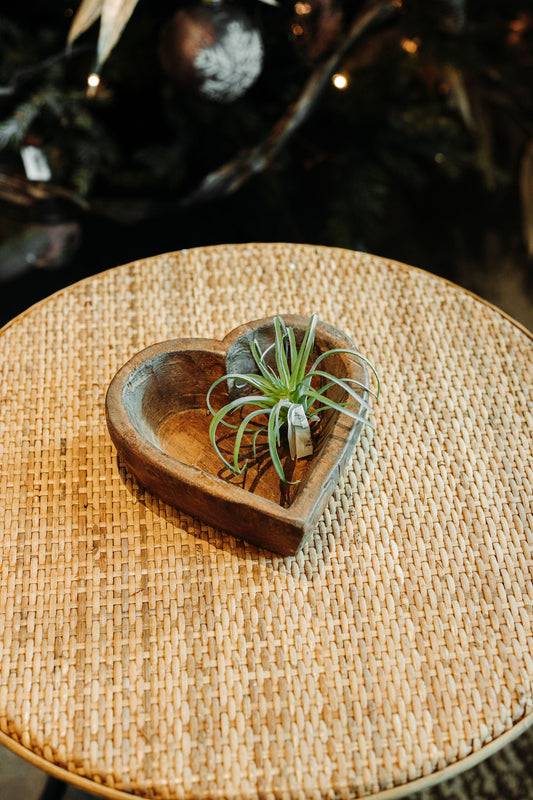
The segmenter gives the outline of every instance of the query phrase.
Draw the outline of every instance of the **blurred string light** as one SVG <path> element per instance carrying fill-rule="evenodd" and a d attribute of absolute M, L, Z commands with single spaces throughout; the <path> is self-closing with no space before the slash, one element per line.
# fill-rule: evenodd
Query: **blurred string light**
<path fill-rule="evenodd" d="M 524 13 L 509 22 L 509 32 L 507 36 L 507 41 L 509 45 L 517 45 L 521 43 L 525 35 L 533 25 L 533 16 L 526 13 Z"/>
<path fill-rule="evenodd" d="M 304 2 L 300 0 L 294 4 L 294 8 L 295 14 L 301 17 L 304 17 L 312 12 L 313 8 L 311 2 Z M 303 27 L 296 21 L 291 27 L 291 31 L 294 36 L 298 37 L 303 35 L 304 31 Z"/>
<path fill-rule="evenodd" d="M 87 91 L 86 93 L 87 97 L 94 97 L 100 84 L 100 76 L 94 72 L 88 75 L 87 82 Z"/>
<path fill-rule="evenodd" d="M 342 91 L 348 88 L 349 83 L 348 78 L 345 74 L 337 73 L 332 76 L 332 83 L 335 88 Z"/>
<path fill-rule="evenodd" d="M 416 54 L 420 46 L 420 39 L 416 38 L 403 38 L 400 43 L 401 46 L 404 51 L 412 55 Z"/>

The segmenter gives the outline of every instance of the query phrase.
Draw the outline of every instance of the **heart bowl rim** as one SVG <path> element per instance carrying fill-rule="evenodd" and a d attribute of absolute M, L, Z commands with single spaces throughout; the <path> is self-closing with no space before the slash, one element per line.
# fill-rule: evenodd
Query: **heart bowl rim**
<path fill-rule="evenodd" d="M 244 323 L 233 329 L 221 340 L 202 337 L 177 338 L 154 343 L 138 351 L 117 370 L 108 387 L 105 399 L 105 413 L 108 430 L 121 462 L 135 477 L 139 483 L 171 505 L 192 513 L 177 495 L 174 501 L 153 488 L 139 475 L 138 463 L 143 464 L 143 475 L 162 473 L 168 476 L 171 485 L 181 486 L 184 494 L 197 486 L 200 477 L 203 493 L 217 502 L 234 507 L 236 514 L 249 513 L 251 501 L 258 515 L 267 518 L 271 524 L 289 532 L 291 537 L 298 540 L 296 545 L 291 546 L 290 552 L 296 552 L 320 517 L 354 448 L 363 424 L 339 413 L 306 480 L 289 506 L 285 507 L 192 465 L 172 457 L 147 440 L 133 424 L 123 403 L 123 388 L 132 375 L 151 359 L 165 354 L 198 350 L 224 357 L 232 343 L 241 337 L 260 327 L 273 325 L 275 316 L 281 316 L 288 327 L 306 328 L 310 317 L 292 314 L 281 314 L 260 318 Z M 357 348 L 347 334 L 320 319 L 317 325 L 316 340 L 326 340 L 328 348 L 343 347 Z M 321 457 L 334 449 L 333 441 L 338 451 L 333 468 Z M 346 364 L 348 375 L 349 356 L 339 354 Z M 212 521 L 200 513 L 194 516 Z M 339 439 L 345 442 L 339 451 Z M 367 385 L 368 379 L 367 372 L 363 365 Z M 369 399 L 367 390 L 363 399 Z"/>

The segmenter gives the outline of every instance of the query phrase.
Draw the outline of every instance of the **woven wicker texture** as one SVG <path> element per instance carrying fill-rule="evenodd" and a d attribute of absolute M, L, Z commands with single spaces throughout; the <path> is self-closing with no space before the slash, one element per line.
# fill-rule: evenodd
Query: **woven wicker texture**
<path fill-rule="evenodd" d="M 201 248 L 146 259 L 106 272 L 61 291 L 19 316 L 0 332 L 0 733 L 52 764 L 93 781 L 101 794 L 120 790 L 152 798 L 276 798 L 361 797 L 435 773 L 492 743 L 533 711 L 533 502 L 533 346 L 529 333 L 486 303 L 430 274 L 369 255 L 307 245 L 251 244 Z M 104 396 L 113 374 L 135 352 L 156 341 L 185 336 L 221 337 L 242 322 L 274 313 L 313 313 L 347 332 L 378 368 L 384 386 L 375 410 L 376 435 L 366 431 L 313 536 L 295 558 L 281 558 L 203 524 L 143 491 L 119 465 L 105 425 Z"/>

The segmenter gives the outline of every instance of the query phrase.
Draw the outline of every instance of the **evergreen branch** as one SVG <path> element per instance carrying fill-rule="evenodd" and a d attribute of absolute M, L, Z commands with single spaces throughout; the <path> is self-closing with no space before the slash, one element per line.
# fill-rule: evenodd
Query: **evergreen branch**
<path fill-rule="evenodd" d="M 58 63 L 77 54 L 89 50 L 89 45 L 80 45 L 74 48 L 66 48 L 36 64 L 26 67 L 15 72 L 10 83 L 4 86 L 0 86 L 0 99 L 13 97 L 20 89 L 22 85 L 31 80 L 36 76 L 41 76 L 43 72 Z"/>
<path fill-rule="evenodd" d="M 34 95 L 31 99 L 26 102 L 20 104 L 15 110 L 14 114 L 4 122 L 0 123 L 0 151 L 9 145 L 20 147 L 31 125 L 40 112 L 42 107 L 46 102 L 46 89 Z"/>
<path fill-rule="evenodd" d="M 294 133 L 305 121 L 343 59 L 349 51 L 373 25 L 386 19 L 400 7 L 398 0 L 378 0 L 366 6 L 353 20 L 345 37 L 335 52 L 313 71 L 297 100 L 291 105 L 266 138 L 253 148 L 241 152 L 233 159 L 207 175 L 202 181 L 199 186 L 181 201 L 181 205 L 185 207 L 233 193 L 239 189 L 252 175 L 265 170 L 283 148 Z"/>

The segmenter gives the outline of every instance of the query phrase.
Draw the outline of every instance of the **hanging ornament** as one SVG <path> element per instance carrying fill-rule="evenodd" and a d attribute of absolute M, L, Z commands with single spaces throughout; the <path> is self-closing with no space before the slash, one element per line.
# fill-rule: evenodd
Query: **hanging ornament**
<path fill-rule="evenodd" d="M 242 10 L 219 0 L 205 0 L 199 5 L 181 9 L 173 16 L 162 31 L 159 53 L 161 66 L 166 75 L 179 85 L 194 90 L 203 97 L 216 102 L 229 103 L 241 97 L 253 84 L 261 72 L 264 52 L 261 34 Z"/>
<path fill-rule="evenodd" d="M 297 0 L 294 4 L 293 13 L 290 22 L 290 34 L 296 50 L 306 61 L 313 63 L 328 56 L 335 48 L 341 38 L 343 30 L 343 12 L 338 0 Z"/>

